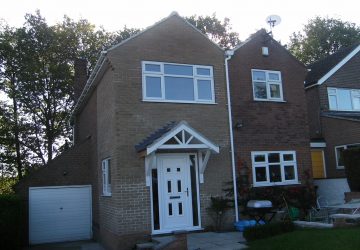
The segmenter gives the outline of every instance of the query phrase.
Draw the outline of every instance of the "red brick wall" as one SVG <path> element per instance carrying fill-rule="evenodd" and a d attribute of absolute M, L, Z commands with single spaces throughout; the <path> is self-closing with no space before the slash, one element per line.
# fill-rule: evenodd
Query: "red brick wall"
<path fill-rule="evenodd" d="M 306 101 L 304 87 L 304 80 L 306 72 L 305 68 L 296 60 L 281 46 L 267 35 L 261 35 L 265 32 L 260 32 L 252 39 L 237 50 L 229 63 L 229 67 L 231 90 L 233 124 L 242 123 L 243 127 L 234 129 L 234 139 L 237 157 L 246 162 L 247 166 L 251 167 L 251 151 L 295 150 L 297 155 L 298 173 L 300 179 L 304 170 L 311 167 L 309 143 L 309 134 L 307 118 Z M 284 102 L 253 101 L 253 93 L 251 69 L 257 69 L 281 71 Z M 261 52 L 262 45 L 269 48 L 269 56 L 263 56 Z"/>

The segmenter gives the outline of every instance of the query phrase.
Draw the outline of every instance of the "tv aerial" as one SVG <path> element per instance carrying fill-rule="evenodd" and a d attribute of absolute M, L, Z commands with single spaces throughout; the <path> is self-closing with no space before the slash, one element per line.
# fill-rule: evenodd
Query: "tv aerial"
<path fill-rule="evenodd" d="M 280 16 L 276 15 L 271 15 L 267 17 L 265 21 L 266 21 L 266 22 L 270 27 L 270 32 L 268 33 L 272 34 L 272 28 L 280 24 L 281 23 L 281 19 Z"/>

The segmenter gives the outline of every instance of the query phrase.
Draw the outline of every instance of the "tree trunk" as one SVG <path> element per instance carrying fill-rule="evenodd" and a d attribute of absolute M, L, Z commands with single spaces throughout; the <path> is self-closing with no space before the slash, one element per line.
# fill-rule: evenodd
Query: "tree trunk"
<path fill-rule="evenodd" d="M 19 133 L 18 114 L 18 109 L 16 97 L 15 81 L 15 77 L 12 77 L 11 81 L 13 92 L 13 99 L 12 97 L 13 103 L 13 107 L 14 127 L 14 132 L 16 153 L 16 166 L 18 174 L 18 178 L 21 179 L 22 179 L 23 175 L 22 176 L 23 167 L 21 159 L 21 153 L 20 146 Z"/>

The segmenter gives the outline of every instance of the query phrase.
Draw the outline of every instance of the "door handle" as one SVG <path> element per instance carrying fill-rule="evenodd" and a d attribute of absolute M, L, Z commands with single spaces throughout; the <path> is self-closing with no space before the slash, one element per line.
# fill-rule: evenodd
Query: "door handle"
<path fill-rule="evenodd" d="M 189 192 L 188 187 L 185 192 L 187 193 L 187 198 L 189 196 Z"/>

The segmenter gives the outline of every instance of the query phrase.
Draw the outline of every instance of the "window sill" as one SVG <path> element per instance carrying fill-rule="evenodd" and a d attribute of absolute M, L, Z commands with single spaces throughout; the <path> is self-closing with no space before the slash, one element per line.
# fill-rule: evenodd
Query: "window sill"
<path fill-rule="evenodd" d="M 345 169 L 344 166 L 340 166 L 336 167 L 336 170 L 344 170 Z"/>
<path fill-rule="evenodd" d="M 112 197 L 112 194 L 102 194 L 101 197 Z"/>
<path fill-rule="evenodd" d="M 298 181 L 292 181 L 294 182 L 289 182 L 273 183 L 257 183 L 253 184 L 253 187 L 267 187 L 278 186 L 295 185 L 299 185 L 302 183 Z"/>
<path fill-rule="evenodd" d="M 141 101 L 145 102 L 149 102 L 162 103 L 167 103 L 184 104 L 198 104 L 202 105 L 200 104 L 207 105 L 215 105 L 218 103 L 214 102 L 204 102 L 188 101 L 177 101 L 173 100 L 175 101 L 167 100 L 157 100 L 153 99 L 155 100 L 149 99 L 144 99 Z"/>
<path fill-rule="evenodd" d="M 287 103 L 287 101 L 283 100 L 276 100 L 262 99 L 254 99 L 255 102 L 272 102 L 283 103 Z"/>

